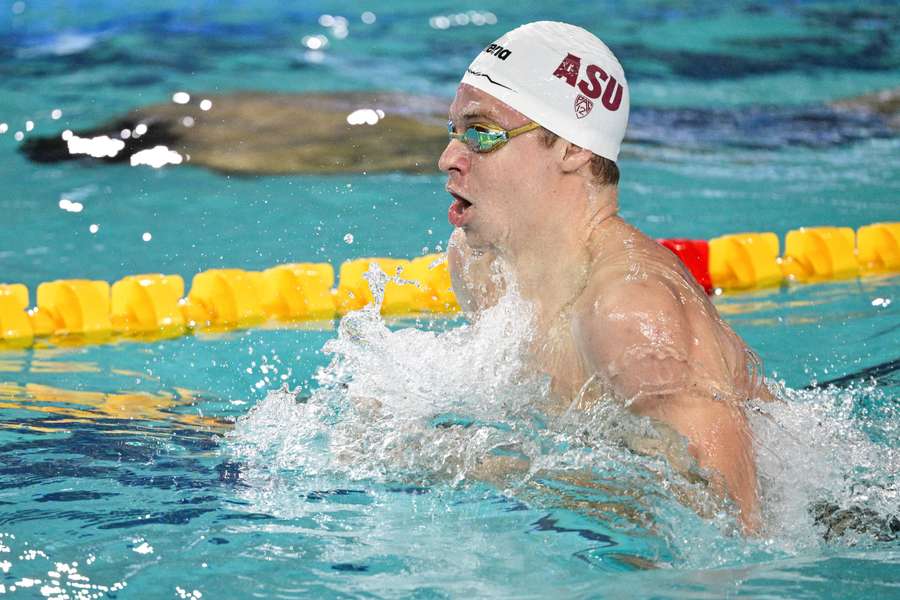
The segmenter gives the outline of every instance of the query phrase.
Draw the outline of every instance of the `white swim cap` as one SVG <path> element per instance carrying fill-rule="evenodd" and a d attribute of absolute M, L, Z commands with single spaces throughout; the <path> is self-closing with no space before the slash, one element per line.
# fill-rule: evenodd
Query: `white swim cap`
<path fill-rule="evenodd" d="M 477 56 L 467 69 L 462 81 L 491 95 L 568 141 L 616 162 L 625 131 L 629 112 L 629 92 L 622 67 L 610 49 L 594 35 L 582 28 L 561 22 L 540 21 L 523 25 L 503 35 Z"/>

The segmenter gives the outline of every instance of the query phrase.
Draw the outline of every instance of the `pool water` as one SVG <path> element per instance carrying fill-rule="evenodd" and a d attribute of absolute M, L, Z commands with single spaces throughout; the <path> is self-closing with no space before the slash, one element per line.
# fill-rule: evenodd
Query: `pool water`
<path fill-rule="evenodd" d="M 900 421 L 900 278 L 888 276 L 719 296 L 720 312 L 762 357 L 767 374 L 787 402 L 754 412 L 768 527 L 758 539 L 743 539 L 726 513 L 703 519 L 676 500 L 679 486 L 701 495 L 660 463 L 625 452 L 616 439 L 622 416 L 598 411 L 579 422 L 548 423 L 528 407 L 545 392 L 546 381 L 521 374 L 519 345 L 527 332 L 527 309 L 510 297 L 477 326 L 458 319 L 384 321 L 366 312 L 334 325 L 268 327 L 163 340 L 81 345 L 58 340 L 0 354 L 0 592 L 15 597 L 435 597 L 874 598 L 900 596 L 898 445 Z M 216 266 L 258 269 L 293 261 L 339 262 L 362 256 L 410 257 L 446 248 L 448 202 L 440 173 L 230 178 L 197 168 L 28 163 L 14 139 L 91 126 L 138 105 L 169 100 L 174 92 L 395 90 L 450 98 L 469 59 L 498 35 L 519 23 L 548 17 L 582 24 L 601 36 L 621 58 L 632 87 L 632 123 L 621 160 L 622 214 L 652 236 L 703 238 L 739 231 L 785 231 L 804 225 L 850 226 L 900 219 L 900 136 L 877 117 L 834 111 L 833 100 L 898 86 L 900 11 L 894 3 L 699 2 L 452 4 L 400 1 L 383 8 L 348 2 L 235 2 L 157 3 L 153 9 L 113 2 L 16 3 L 0 9 L 0 121 L 9 127 L 0 137 L 0 281 L 36 285 L 57 278 L 115 279 L 144 271 L 191 275 Z M 512 446 L 545 467 L 539 472 L 494 478 L 470 477 L 473 461 Z M 318 22 L 325 14 L 347 17 L 347 36 Z M 303 36 L 320 34 L 330 39 L 322 51 L 303 47 Z M 349 400 L 361 396 L 377 399 L 382 408 Z M 63 198 L 82 205 L 78 212 L 61 208 Z"/>

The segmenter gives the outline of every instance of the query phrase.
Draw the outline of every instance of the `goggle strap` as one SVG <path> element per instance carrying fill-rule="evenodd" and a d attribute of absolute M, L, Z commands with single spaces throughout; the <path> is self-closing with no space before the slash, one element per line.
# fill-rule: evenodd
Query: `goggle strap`
<path fill-rule="evenodd" d="M 542 126 L 537 123 L 533 121 L 532 122 L 517 128 L 507 131 L 507 138 L 511 138 L 538 128 Z"/>

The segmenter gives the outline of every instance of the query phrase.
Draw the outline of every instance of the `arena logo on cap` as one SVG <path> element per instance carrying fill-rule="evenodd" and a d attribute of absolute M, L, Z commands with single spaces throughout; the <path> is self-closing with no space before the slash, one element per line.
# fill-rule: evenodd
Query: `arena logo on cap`
<path fill-rule="evenodd" d="M 617 111 L 620 107 L 623 94 L 623 85 L 617 81 L 615 77 L 608 74 L 599 66 L 589 63 L 585 70 L 585 78 L 579 80 L 582 60 L 579 56 L 568 53 L 553 73 L 555 77 L 565 80 L 570 86 L 578 88 L 582 93 L 576 97 L 574 107 L 577 118 L 582 118 L 591 112 L 593 105 L 591 99 L 595 100 L 601 97 L 601 104 L 610 111 Z M 605 89 L 603 82 L 606 82 Z"/>
<path fill-rule="evenodd" d="M 484 51 L 486 53 L 491 54 L 504 61 L 510 56 L 512 52 L 508 49 L 501 46 L 495 43 L 491 43 Z"/>

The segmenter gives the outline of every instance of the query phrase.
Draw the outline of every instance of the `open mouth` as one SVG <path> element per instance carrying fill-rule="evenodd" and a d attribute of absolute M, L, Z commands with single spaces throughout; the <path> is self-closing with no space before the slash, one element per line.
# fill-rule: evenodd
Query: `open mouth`
<path fill-rule="evenodd" d="M 451 195 L 455 201 L 460 203 L 465 209 L 473 205 L 470 201 L 459 195 L 451 192 Z"/>
<path fill-rule="evenodd" d="M 471 211 L 472 203 L 464 198 L 452 192 L 450 193 L 454 200 L 450 206 L 448 212 L 448 219 L 451 224 L 457 227 L 463 226 L 468 222 Z"/>

